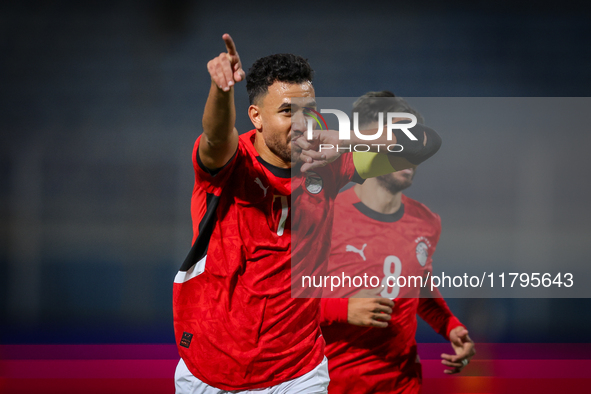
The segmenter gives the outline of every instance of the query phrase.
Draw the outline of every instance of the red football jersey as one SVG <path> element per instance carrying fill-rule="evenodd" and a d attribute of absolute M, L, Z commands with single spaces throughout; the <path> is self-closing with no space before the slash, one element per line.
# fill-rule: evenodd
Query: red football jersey
<path fill-rule="evenodd" d="M 313 243 L 324 247 L 307 256 L 309 265 L 315 270 L 328 260 L 333 204 L 340 188 L 353 178 L 355 171 L 351 154 L 344 155 L 329 165 L 304 174 L 270 165 L 261 159 L 253 145 L 256 129 L 240 136 L 237 152 L 227 165 L 213 175 L 201 164 L 198 155 L 199 137 L 193 149 L 195 180 L 191 207 L 194 233 L 193 247 L 175 279 L 173 297 L 175 335 L 179 352 L 192 374 L 207 384 L 225 390 L 237 390 L 269 387 L 305 374 L 317 366 L 324 358 L 324 343 L 319 326 L 320 299 L 291 298 L 292 226 L 307 235 L 298 240 L 298 248 Z M 292 199 L 297 206 L 296 214 L 292 212 Z M 318 215 L 329 220 L 319 222 Z"/>
<path fill-rule="evenodd" d="M 331 254 L 327 275 L 376 277 L 373 286 L 379 280 L 379 287 L 384 286 L 380 296 L 386 298 L 394 298 L 395 305 L 387 328 L 366 328 L 347 324 L 347 298 L 327 298 L 322 301 L 323 332 L 326 343 L 325 353 L 329 360 L 329 371 L 331 378 L 329 393 L 400 393 L 419 392 L 421 369 L 417 354 L 415 337 L 418 313 L 438 332 L 446 337 L 451 329 L 461 324 L 452 314 L 437 290 L 430 295 L 430 287 L 422 288 L 418 286 L 394 287 L 386 286 L 389 276 L 391 285 L 395 277 L 419 276 L 425 278 L 432 269 L 432 257 L 439 239 L 441 229 L 440 218 L 423 205 L 403 195 L 401 208 L 395 214 L 383 214 L 373 211 L 362 203 L 352 188 L 340 194 L 335 203 L 335 215 Z M 342 288 L 340 293 L 331 296 L 350 297 L 361 289 L 354 288 Z"/>

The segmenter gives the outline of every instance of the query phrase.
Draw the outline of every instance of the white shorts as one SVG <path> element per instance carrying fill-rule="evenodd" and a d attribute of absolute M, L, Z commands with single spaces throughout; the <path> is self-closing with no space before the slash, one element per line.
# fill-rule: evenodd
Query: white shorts
<path fill-rule="evenodd" d="M 327 388 L 330 381 L 328 373 L 328 366 L 327 359 L 325 356 L 323 360 L 315 369 L 299 377 L 268 388 L 230 391 L 219 389 L 211 386 L 201 381 L 190 373 L 183 360 L 181 359 L 178 364 L 175 373 L 175 389 L 176 394 L 223 394 L 227 393 L 256 394 L 327 394 Z"/>

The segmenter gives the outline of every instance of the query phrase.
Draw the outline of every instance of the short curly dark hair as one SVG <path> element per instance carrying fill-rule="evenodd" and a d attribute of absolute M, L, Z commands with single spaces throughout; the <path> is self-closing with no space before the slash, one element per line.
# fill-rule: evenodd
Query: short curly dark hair
<path fill-rule="evenodd" d="M 246 77 L 246 86 L 250 102 L 250 104 L 254 104 L 259 98 L 268 92 L 268 87 L 277 81 L 281 82 L 298 83 L 302 83 L 308 81 L 312 81 L 314 72 L 307 60 L 300 56 L 292 54 L 275 54 L 258 59 L 251 67 Z"/>
<path fill-rule="evenodd" d="M 374 91 L 368 92 L 355 101 L 353 105 L 353 112 L 357 112 L 359 117 L 359 126 L 364 127 L 374 122 L 378 122 L 380 112 L 404 112 L 414 114 L 417 118 L 417 122 L 424 125 L 424 118 L 420 113 L 410 106 L 408 102 L 400 97 L 396 97 L 395 94 L 390 91 L 385 90 L 383 91 Z"/>

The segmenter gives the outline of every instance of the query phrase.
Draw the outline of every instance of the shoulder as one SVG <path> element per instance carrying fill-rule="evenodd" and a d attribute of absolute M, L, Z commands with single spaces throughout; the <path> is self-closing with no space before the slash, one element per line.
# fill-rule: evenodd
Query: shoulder
<path fill-rule="evenodd" d="M 237 172 L 241 173 L 255 166 L 256 157 L 256 151 L 251 141 L 254 137 L 255 129 L 249 132 L 239 136 L 239 141 L 237 149 L 235 153 L 225 165 L 216 169 L 209 169 L 204 166 L 199 157 L 199 146 L 202 136 L 198 137 L 194 145 L 192 157 L 195 174 L 195 179 L 196 185 L 207 190 L 208 193 L 214 193 L 217 195 L 223 186 L 228 183 L 229 179 L 233 176 L 241 176 Z"/>
<path fill-rule="evenodd" d="M 256 133 L 256 129 L 253 129 L 249 131 L 239 135 L 239 141 L 243 143 L 250 143 L 252 146 L 252 142 L 254 137 Z"/>
<path fill-rule="evenodd" d="M 360 201 L 356 193 L 355 192 L 354 187 L 350 187 L 350 188 L 343 191 L 338 194 L 336 199 L 335 202 L 335 207 L 336 205 L 343 206 L 348 206 Z"/>
<path fill-rule="evenodd" d="M 423 220 L 434 226 L 439 229 L 441 228 L 441 219 L 439 215 L 433 212 L 425 205 L 403 194 L 402 197 L 402 202 L 405 208 L 405 214 L 415 217 L 420 220 Z"/>
<path fill-rule="evenodd" d="M 343 153 L 333 162 L 330 165 L 336 168 L 351 166 L 354 168 L 353 154 L 349 152 L 344 152 L 346 153 Z"/>
<path fill-rule="evenodd" d="M 243 150 L 244 152 L 253 156 L 257 156 L 258 155 L 254 146 L 254 140 L 256 133 L 256 129 L 254 129 L 240 135 L 239 136 L 239 150 Z"/>
<path fill-rule="evenodd" d="M 249 163 L 254 163 L 258 154 L 254 146 L 254 138 L 257 130 L 252 130 L 250 131 L 239 135 L 238 145 L 237 150 L 234 156 L 231 161 L 238 161 L 241 163 L 240 166 L 233 166 L 240 168 L 243 166 L 250 167 Z"/>
<path fill-rule="evenodd" d="M 332 173 L 333 173 L 339 189 L 343 187 L 351 181 L 358 183 L 362 183 L 355 166 L 352 153 L 347 152 L 340 155 L 338 159 L 331 163 Z"/>

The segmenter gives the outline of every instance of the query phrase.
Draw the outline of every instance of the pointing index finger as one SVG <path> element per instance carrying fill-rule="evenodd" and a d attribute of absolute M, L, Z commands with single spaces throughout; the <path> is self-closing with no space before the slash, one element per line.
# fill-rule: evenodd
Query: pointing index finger
<path fill-rule="evenodd" d="M 230 35 L 226 33 L 222 37 L 224 41 L 229 55 L 233 56 L 237 55 L 237 53 L 235 45 Z"/>

